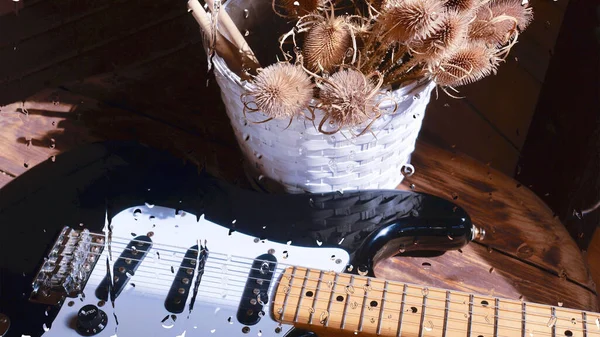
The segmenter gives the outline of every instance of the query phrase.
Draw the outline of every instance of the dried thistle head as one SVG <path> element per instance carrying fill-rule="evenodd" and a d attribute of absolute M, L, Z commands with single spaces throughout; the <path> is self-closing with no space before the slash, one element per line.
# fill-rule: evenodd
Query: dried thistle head
<path fill-rule="evenodd" d="M 315 11 L 323 5 L 324 1 L 322 0 L 272 0 L 272 7 L 275 13 L 281 16 L 299 17 Z"/>
<path fill-rule="evenodd" d="M 491 44 L 500 45 L 505 45 L 514 37 L 518 30 L 523 31 L 533 19 L 533 13 L 531 8 L 527 6 L 522 6 L 519 1 L 511 0 L 498 0 L 487 5 L 481 8 L 477 11 L 477 16 L 469 28 L 469 38 L 473 40 L 483 41 Z"/>
<path fill-rule="evenodd" d="M 348 50 L 352 45 L 353 36 L 351 30 L 350 24 L 344 16 L 334 17 L 332 16 L 316 23 L 307 32 L 303 46 L 303 56 L 307 68 L 313 71 L 325 70 L 329 72 L 337 66 L 341 64 Z"/>
<path fill-rule="evenodd" d="M 320 90 L 320 98 L 323 104 L 326 114 L 320 125 L 320 132 L 325 121 L 329 120 L 337 124 L 340 128 L 346 126 L 356 126 L 372 118 L 375 105 L 374 96 L 378 93 L 382 83 L 382 77 L 377 73 L 374 74 L 379 76 L 379 82 L 375 83 L 361 72 L 353 69 L 343 69 L 331 75 L 327 81 L 325 81 Z"/>
<path fill-rule="evenodd" d="M 435 83 L 443 87 L 457 87 L 475 82 L 495 72 L 498 64 L 498 59 L 495 49 L 487 47 L 484 43 L 476 42 L 471 42 L 463 45 L 448 57 L 443 59 L 436 66 L 430 66 L 429 75 Z"/>
<path fill-rule="evenodd" d="M 245 103 L 246 108 L 253 112 L 256 111 L 261 111 L 271 118 L 277 119 L 290 118 L 299 113 L 309 104 L 313 96 L 313 85 L 309 77 L 301 67 L 283 62 L 279 62 L 271 65 L 263 69 L 251 82 L 251 89 L 247 95 L 252 97 L 257 108 L 251 108 Z"/>
<path fill-rule="evenodd" d="M 432 34 L 440 27 L 443 10 L 442 2 L 438 0 L 389 0 L 385 4 L 378 23 L 381 36 L 384 42 L 390 43 L 397 42 L 404 43 L 414 38 L 421 39 L 426 38 Z"/>
<path fill-rule="evenodd" d="M 480 0 L 446 0 L 444 3 L 444 7 L 449 10 L 454 10 L 461 13 L 465 13 L 474 10 L 478 7 L 479 7 L 482 1 Z"/>
<path fill-rule="evenodd" d="M 428 37 L 424 39 L 412 41 L 409 45 L 418 58 L 427 61 L 432 61 L 437 60 L 451 53 L 459 47 L 466 40 L 470 20 L 470 16 L 462 14 L 455 10 L 447 10 L 444 14 L 438 28 Z"/>

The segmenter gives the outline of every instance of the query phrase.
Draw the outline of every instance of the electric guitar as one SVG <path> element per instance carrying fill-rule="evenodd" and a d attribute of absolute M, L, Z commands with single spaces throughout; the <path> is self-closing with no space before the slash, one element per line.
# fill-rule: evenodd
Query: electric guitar
<path fill-rule="evenodd" d="M 379 261 L 400 254 L 438 254 L 461 247 L 482 234 L 463 209 L 444 199 L 424 194 L 399 191 L 373 191 L 296 195 L 271 195 L 243 190 L 177 163 L 162 154 L 134 145 L 106 143 L 93 145 L 56 158 L 64 167 L 42 164 L 3 189 L 0 195 L 1 257 L 0 336 L 300 336 L 341 334 L 377 336 L 575 336 L 600 335 L 600 320 L 597 314 L 412 285 L 378 279 L 372 270 Z"/>

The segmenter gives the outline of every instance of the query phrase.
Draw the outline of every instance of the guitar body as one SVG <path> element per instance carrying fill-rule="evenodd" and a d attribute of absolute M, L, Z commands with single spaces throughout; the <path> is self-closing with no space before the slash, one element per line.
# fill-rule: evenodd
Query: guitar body
<path fill-rule="evenodd" d="M 468 243 L 476 233 L 467 214 L 451 202 L 425 194 L 397 191 L 372 191 L 295 195 L 270 195 L 242 189 L 222 182 L 189 165 L 184 165 L 162 153 L 135 144 L 104 143 L 90 145 L 57 157 L 55 162 L 42 163 L 0 191 L 0 315 L 0 335 L 7 336 L 221 336 L 286 336 L 310 334 L 279 322 L 271 300 L 284 269 L 293 266 L 374 277 L 373 268 L 379 261 L 398 254 L 441 254 L 448 249 L 457 249 Z"/>

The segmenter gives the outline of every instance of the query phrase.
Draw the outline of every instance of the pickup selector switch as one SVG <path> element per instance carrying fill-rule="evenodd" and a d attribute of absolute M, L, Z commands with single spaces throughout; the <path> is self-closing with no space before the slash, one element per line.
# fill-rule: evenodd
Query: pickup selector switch
<path fill-rule="evenodd" d="M 86 305 L 79 310 L 77 318 L 76 327 L 78 333 L 84 336 L 92 336 L 97 334 L 101 332 L 106 326 L 108 320 L 106 313 L 94 305 Z"/>

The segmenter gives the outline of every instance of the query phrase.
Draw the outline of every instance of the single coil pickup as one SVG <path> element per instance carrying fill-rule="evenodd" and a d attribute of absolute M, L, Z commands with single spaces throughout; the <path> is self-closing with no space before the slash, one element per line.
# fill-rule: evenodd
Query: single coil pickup
<path fill-rule="evenodd" d="M 96 291 L 96 297 L 101 300 L 108 301 L 110 293 L 110 299 L 114 301 L 122 291 L 130 278 L 135 274 L 135 272 L 149 252 L 152 246 L 152 240 L 147 236 L 138 236 L 128 243 L 127 247 L 123 251 L 119 257 L 115 261 L 113 268 L 113 282 L 109 282 L 109 275 L 108 271 L 107 274 L 101 282 Z"/>
<path fill-rule="evenodd" d="M 179 313 L 183 312 L 189 293 L 195 273 L 197 263 L 198 251 L 198 245 L 190 247 L 182 261 L 170 289 L 164 304 L 167 310 L 172 313 Z"/>
<path fill-rule="evenodd" d="M 268 302 L 268 294 L 269 286 L 273 278 L 277 264 L 277 260 L 275 256 L 271 254 L 263 254 L 256 258 L 253 262 L 237 312 L 237 318 L 240 323 L 248 326 L 257 324 L 265 313 L 263 309 Z"/>

